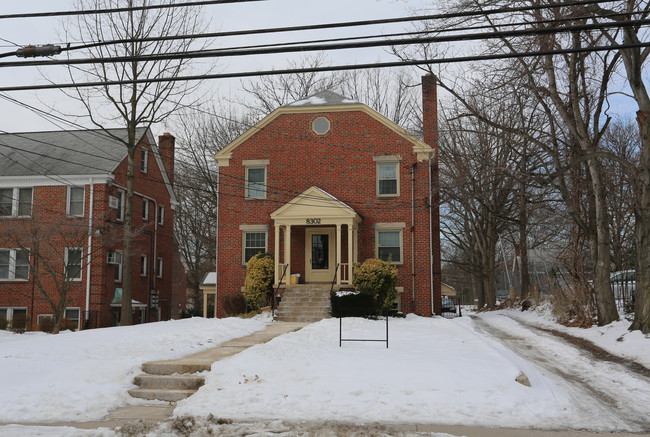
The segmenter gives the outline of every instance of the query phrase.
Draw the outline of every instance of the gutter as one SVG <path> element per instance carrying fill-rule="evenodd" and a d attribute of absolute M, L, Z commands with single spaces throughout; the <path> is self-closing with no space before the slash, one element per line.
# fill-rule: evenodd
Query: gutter
<path fill-rule="evenodd" d="M 430 157 L 428 161 L 429 163 L 428 167 L 429 187 L 429 232 L 430 266 L 430 295 L 431 313 L 432 317 L 435 314 L 434 309 L 434 271 L 433 246 L 432 239 L 433 235 L 432 222 L 432 207 L 433 209 L 432 200 L 432 158 Z"/>
<path fill-rule="evenodd" d="M 417 160 L 412 164 L 411 173 L 411 241 L 411 262 L 412 294 L 411 309 L 414 313 L 416 308 L 415 297 L 415 284 L 416 280 L 415 265 L 415 171 L 417 164 Z"/>

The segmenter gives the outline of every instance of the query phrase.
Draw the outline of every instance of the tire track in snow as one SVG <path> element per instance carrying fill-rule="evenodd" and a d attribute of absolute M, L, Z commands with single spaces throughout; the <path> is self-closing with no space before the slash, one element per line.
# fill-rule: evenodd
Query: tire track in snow
<path fill-rule="evenodd" d="M 603 418 L 602 414 L 610 415 L 613 422 L 625 424 L 630 427 L 630 431 L 650 431 L 649 405 L 648 400 L 638 399 L 640 393 L 644 393 L 646 398 L 650 398 L 650 378 L 640 369 L 624 360 L 607 353 L 602 355 L 576 345 L 554 332 L 529 325 L 513 317 L 503 316 L 517 323 L 518 330 L 524 330 L 523 334 L 514 332 L 509 332 L 501 328 L 490 324 L 485 318 L 478 316 L 470 316 L 475 324 L 477 330 L 490 337 L 494 338 L 513 352 L 542 369 L 558 376 L 568 384 L 576 402 L 575 406 L 588 414 Z M 600 380 L 603 374 L 607 374 L 607 379 L 616 382 L 620 382 L 620 386 Z M 549 341 L 553 343 L 553 350 L 549 350 Z M 577 356 L 577 359 L 569 359 L 568 355 Z M 546 341 L 538 341 L 540 337 Z"/>

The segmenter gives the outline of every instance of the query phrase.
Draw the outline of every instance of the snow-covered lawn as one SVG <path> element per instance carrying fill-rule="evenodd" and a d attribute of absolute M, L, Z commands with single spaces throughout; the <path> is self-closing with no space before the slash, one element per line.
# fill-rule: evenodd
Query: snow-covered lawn
<path fill-rule="evenodd" d="M 516 355 L 500 343 L 476 328 L 472 318 L 447 319 L 409 316 L 405 319 L 389 319 L 389 348 L 378 342 L 347 342 L 340 348 L 338 319 L 327 319 L 215 363 L 206 375 L 206 384 L 193 396 L 178 403 L 174 415 L 207 416 L 265 422 L 276 420 L 320 422 L 454 424 L 500 427 L 610 430 L 627 429 L 619 423 L 594 420 L 584 407 L 577 408 L 575 396 L 559 378 L 551 377 L 544 370 Z M 79 421 L 99 419 L 113 408 L 139 402 L 126 394 L 143 361 L 181 357 L 263 328 L 269 320 L 209 319 L 197 318 L 130 327 L 102 329 L 54 336 L 37 333 L 18 335 L 0 331 L 0 386 L 5 396 L 0 397 L 0 422 L 42 422 L 68 420 Z M 570 332 L 588 338 L 613 353 L 650 365 L 650 337 L 626 331 L 628 324 L 624 322 L 604 327 Z M 512 315 L 529 322 L 565 330 L 552 322 L 542 313 L 506 311 L 479 315 L 492 325 L 514 329 Z M 344 337 L 381 339 L 385 334 L 385 322 L 354 318 L 343 321 Z M 514 379 L 523 372 L 529 377 L 531 388 L 520 384 Z M 537 341 L 550 348 L 558 345 L 540 335 Z M 650 396 L 650 388 L 638 387 L 641 397 Z"/>
<path fill-rule="evenodd" d="M 57 335 L 34 332 L 15 334 L 0 330 L 0 385 L 3 394 L 0 398 L 0 422 L 36 422 L 87 421 L 101 419 L 111 410 L 129 403 L 137 403 L 126 391 L 133 386 L 133 377 L 141 373 L 141 364 L 147 361 L 179 358 L 217 345 L 233 338 L 241 337 L 264 328 L 269 321 L 231 318 L 221 320 L 194 318 L 133 326 L 98 329 L 76 332 L 65 331 Z"/>

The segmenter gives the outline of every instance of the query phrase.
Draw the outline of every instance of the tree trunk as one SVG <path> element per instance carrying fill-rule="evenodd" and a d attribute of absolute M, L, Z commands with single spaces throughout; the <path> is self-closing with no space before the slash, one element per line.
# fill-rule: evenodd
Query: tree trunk
<path fill-rule="evenodd" d="M 637 199 L 637 206 L 635 215 L 636 221 L 636 246 L 637 256 L 635 302 L 635 316 L 630 330 L 640 330 L 645 334 L 650 333 L 650 206 L 650 114 L 638 110 L 637 116 L 642 144 L 640 162 L 640 167 L 638 172 L 636 189 Z"/>
<path fill-rule="evenodd" d="M 597 311 L 597 321 L 599 326 L 606 325 L 619 319 L 615 301 L 611 288 L 610 281 L 610 266 L 611 262 L 609 222 L 607 214 L 607 208 L 605 191 L 602 182 L 602 168 L 599 162 L 595 159 L 588 159 L 587 164 L 594 194 L 594 202 L 596 234 L 595 241 L 592 241 L 592 248 L 595 244 L 596 253 L 593 257 L 594 267 L 594 277 L 593 281 L 595 298 Z"/>
<path fill-rule="evenodd" d="M 127 189 L 125 202 L 124 225 L 124 240 L 122 266 L 123 266 L 122 277 L 122 303 L 120 321 L 120 326 L 128 326 L 133 324 L 132 291 L 132 264 L 133 216 L 133 208 L 135 154 L 135 147 L 131 147 L 128 151 Z M 133 135 L 135 140 L 135 128 L 129 128 L 129 141 Z"/>

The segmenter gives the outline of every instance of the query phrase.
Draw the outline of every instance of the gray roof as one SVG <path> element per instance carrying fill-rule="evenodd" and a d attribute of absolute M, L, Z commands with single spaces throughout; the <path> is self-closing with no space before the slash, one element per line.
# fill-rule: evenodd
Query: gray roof
<path fill-rule="evenodd" d="M 110 174 L 126 156 L 126 147 L 115 138 L 101 130 L 78 130 L 76 131 L 58 131 L 0 134 L 0 176 L 70 175 L 87 175 Z M 123 139 L 127 138 L 127 129 L 109 129 L 110 134 Z M 137 129 L 137 136 L 141 137 L 146 134 L 146 128 Z"/>
<path fill-rule="evenodd" d="M 285 106 L 329 106 L 334 105 L 357 104 L 361 102 L 346 97 L 331 91 L 323 91 L 306 98 L 306 99 L 296 101 Z"/>

